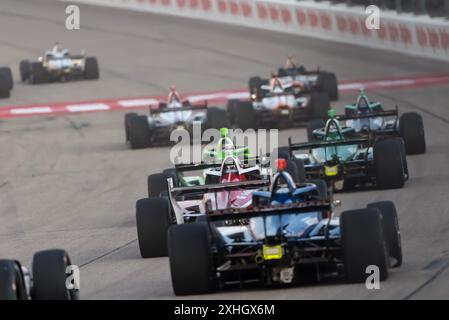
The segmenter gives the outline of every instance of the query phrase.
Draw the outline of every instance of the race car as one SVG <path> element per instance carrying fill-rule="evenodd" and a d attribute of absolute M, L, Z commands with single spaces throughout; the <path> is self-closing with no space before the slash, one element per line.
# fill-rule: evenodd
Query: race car
<path fill-rule="evenodd" d="M 194 139 L 193 132 L 194 125 L 199 125 L 202 132 L 209 128 L 219 129 L 229 125 L 226 111 L 217 107 L 209 107 L 207 101 L 200 105 L 196 104 L 192 104 L 189 100 L 181 100 L 173 85 L 166 102 L 159 102 L 157 107 L 149 105 L 149 115 L 139 115 L 136 113 L 127 113 L 124 118 L 126 139 L 129 143 L 132 149 L 137 149 L 150 147 L 158 143 L 169 143 L 171 131 L 178 129 L 184 129 L 188 131 L 190 138 Z"/>
<path fill-rule="evenodd" d="M 341 121 L 346 121 L 346 126 L 354 129 L 358 136 L 370 136 L 376 140 L 394 137 L 401 137 L 404 141 L 406 152 L 408 154 L 420 154 L 425 153 L 426 145 L 423 120 L 421 114 L 414 112 L 409 112 L 402 114 L 399 118 L 398 107 L 393 110 L 384 110 L 380 102 L 371 102 L 362 88 L 356 102 L 357 103 L 345 105 L 345 114 L 334 117 Z M 320 123 L 317 121 L 310 125 L 309 132 L 318 127 L 323 127 L 325 123 Z M 386 119 L 394 117 L 391 121 Z"/>
<path fill-rule="evenodd" d="M 22 82 L 27 82 L 31 84 L 39 84 L 58 81 L 62 82 L 71 79 L 79 79 L 94 80 L 99 78 L 99 68 L 97 58 L 93 57 L 88 57 L 84 52 L 74 55 L 70 54 L 69 50 L 60 47 L 57 42 L 52 49 L 46 51 L 43 56 L 40 56 L 37 61 L 22 60 L 20 63 L 20 73 Z"/>
<path fill-rule="evenodd" d="M 278 162 L 279 172 L 275 174 L 269 186 L 252 193 L 252 206 L 244 208 L 230 208 L 218 209 L 212 206 L 207 209 L 202 218 L 192 223 L 179 224 L 170 226 L 168 230 L 168 251 L 172 284 L 175 295 L 187 295 L 211 293 L 228 285 L 241 286 L 248 283 L 258 282 L 265 286 L 323 281 L 337 275 L 351 283 L 364 283 L 368 276 L 366 272 L 368 266 L 377 266 L 381 282 L 388 278 L 388 267 L 399 267 L 402 263 L 401 243 L 396 208 L 392 202 L 386 201 L 373 203 L 362 209 L 343 212 L 339 218 L 335 216 L 334 209 L 342 203 L 333 199 L 330 193 L 321 193 L 317 185 L 310 183 L 294 184 L 292 178 L 283 170 L 286 166 L 284 158 Z"/>
<path fill-rule="evenodd" d="M 40 251 L 34 254 L 32 265 L 32 273 L 17 260 L 5 259 L 0 259 L 0 300 L 78 300 L 79 296 L 79 290 L 68 278 L 69 275 L 67 270 L 71 263 L 70 258 L 65 250 L 57 249 Z M 69 289 L 67 285 L 69 282 L 73 288 Z"/>
<path fill-rule="evenodd" d="M 10 96 L 10 92 L 13 88 L 13 79 L 11 69 L 8 67 L 0 67 L 0 98 L 9 98 Z"/>
<path fill-rule="evenodd" d="M 357 187 L 376 186 L 381 189 L 402 188 L 409 176 L 404 143 L 402 138 L 398 137 L 385 139 L 371 139 L 367 137 L 360 137 L 355 134 L 355 129 L 350 127 L 342 127 L 335 115 L 334 110 L 330 110 L 328 119 L 324 128 L 313 130 L 315 141 L 304 143 L 293 143 L 290 136 L 287 149 L 289 156 L 295 159 L 301 159 L 304 164 L 305 174 L 308 179 L 324 179 L 333 190 L 338 191 L 351 189 Z M 293 154 L 298 150 L 307 150 L 307 153 Z"/>
<path fill-rule="evenodd" d="M 262 174 L 260 167 L 246 165 L 240 162 L 237 157 L 227 156 L 220 165 L 215 163 L 207 164 L 180 165 L 176 167 L 177 174 L 169 171 L 148 176 L 150 197 L 138 200 L 136 204 L 136 223 L 140 253 L 143 258 L 167 256 L 167 230 L 170 224 L 185 223 L 194 221 L 205 212 L 207 206 L 212 205 L 218 208 L 230 207 L 235 208 L 245 207 L 251 205 L 251 193 L 258 188 L 269 184 L 269 175 Z M 204 170 L 205 179 L 202 184 L 182 186 L 187 180 L 179 180 L 179 175 L 191 170 Z"/>
<path fill-rule="evenodd" d="M 227 111 L 231 124 L 243 130 L 254 128 L 259 128 L 267 125 L 271 128 L 277 128 L 290 127 L 311 119 L 324 119 L 330 106 L 330 102 L 327 93 L 316 91 L 310 91 L 304 84 L 295 82 L 285 82 L 274 73 L 269 83 L 261 82 L 259 87 L 250 91 L 250 101 L 232 99 L 227 102 Z"/>
<path fill-rule="evenodd" d="M 324 71 L 319 68 L 312 70 L 307 70 L 303 65 L 299 65 L 292 56 L 288 56 L 286 62 L 283 67 L 278 68 L 278 76 L 286 83 L 292 82 L 293 83 L 302 83 L 308 91 L 322 91 L 327 93 L 331 101 L 335 101 L 338 100 L 339 95 L 337 79 L 335 73 Z M 254 77 L 249 80 L 250 91 L 257 88 L 262 80 L 258 77 Z"/>

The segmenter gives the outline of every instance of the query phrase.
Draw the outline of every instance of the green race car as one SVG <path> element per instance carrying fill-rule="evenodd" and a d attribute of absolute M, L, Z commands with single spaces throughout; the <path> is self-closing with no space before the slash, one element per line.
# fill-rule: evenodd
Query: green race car
<path fill-rule="evenodd" d="M 335 191 L 368 185 L 372 185 L 382 188 L 401 188 L 408 177 L 408 171 L 403 140 L 398 137 L 380 140 L 372 140 L 367 137 L 358 136 L 354 128 L 341 126 L 335 115 L 335 111 L 330 109 L 328 119 L 324 127 L 313 131 L 313 141 L 305 143 L 293 143 L 289 137 L 289 157 L 303 160 L 305 172 L 307 179 L 324 179 Z M 308 153 L 293 154 L 299 150 L 306 150 Z"/>

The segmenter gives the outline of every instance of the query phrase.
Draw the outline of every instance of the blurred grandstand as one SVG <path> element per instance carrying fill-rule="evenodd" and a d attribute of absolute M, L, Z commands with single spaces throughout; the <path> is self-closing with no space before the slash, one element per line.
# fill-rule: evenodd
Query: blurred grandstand
<path fill-rule="evenodd" d="M 319 0 L 313 0 L 316 2 L 329 2 L 333 3 L 346 4 L 349 6 L 353 6 L 362 5 L 360 6 L 376 5 L 383 9 L 387 9 L 396 11 L 400 13 L 409 13 L 417 15 L 427 15 L 431 17 L 443 17 L 447 19 L 449 18 L 449 0 L 325 0 L 327 1 Z"/>

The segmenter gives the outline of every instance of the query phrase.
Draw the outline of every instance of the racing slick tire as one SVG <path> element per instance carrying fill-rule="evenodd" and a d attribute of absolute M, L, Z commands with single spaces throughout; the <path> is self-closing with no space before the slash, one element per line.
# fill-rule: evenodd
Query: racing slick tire
<path fill-rule="evenodd" d="M 7 88 L 10 90 L 12 90 L 14 85 L 12 73 L 10 68 L 8 67 L 0 67 L 0 76 L 3 76 L 6 80 Z"/>
<path fill-rule="evenodd" d="M 286 160 L 286 166 L 285 171 L 290 174 L 290 175 L 295 183 L 296 184 L 300 183 L 299 171 L 296 164 L 293 160 Z"/>
<path fill-rule="evenodd" d="M 204 294 L 213 292 L 217 290 L 217 281 L 211 247 L 212 241 L 212 237 L 207 223 L 190 223 L 171 226 L 168 231 L 168 250 L 172 284 L 175 295 L 181 295 Z"/>
<path fill-rule="evenodd" d="M 226 108 L 230 126 L 233 126 L 235 123 L 236 122 L 235 115 L 236 112 L 240 101 L 237 99 L 231 99 L 229 100 L 228 100 Z"/>
<path fill-rule="evenodd" d="M 67 267 L 71 266 L 71 261 L 66 251 L 61 249 L 53 249 L 38 252 L 34 254 L 32 265 L 33 277 L 33 288 L 32 295 L 33 299 L 42 300 L 78 300 L 79 296 L 79 291 L 77 288 L 69 289 L 66 286 L 66 282 L 68 278 Z"/>
<path fill-rule="evenodd" d="M 325 180 L 319 179 L 310 179 L 305 182 L 315 184 L 317 187 L 318 192 L 320 200 L 321 201 L 325 201 L 329 200 L 329 194 L 327 184 Z"/>
<path fill-rule="evenodd" d="M 404 157 L 401 148 L 396 139 L 388 139 L 380 141 L 375 144 L 373 149 L 374 157 L 374 168 L 377 186 L 381 189 L 399 188 L 403 187 L 406 179 L 405 168 L 403 161 Z"/>
<path fill-rule="evenodd" d="M 367 209 L 361 209 L 357 210 L 352 210 L 343 212 L 340 217 L 340 222 L 343 256 L 345 274 L 347 283 L 356 283 L 365 282 L 367 278 L 367 267 L 373 265 L 378 267 L 380 272 L 379 276 L 381 281 L 386 280 L 388 276 L 388 258 L 387 247 L 383 232 L 382 223 L 382 217 L 379 210 Z"/>
<path fill-rule="evenodd" d="M 149 198 L 154 197 L 158 197 L 163 191 L 167 191 L 167 179 L 172 177 L 174 185 L 178 184 L 177 183 L 177 176 L 171 172 L 164 172 L 162 173 L 158 173 L 149 175 L 147 179 L 148 192 L 148 196 Z"/>
<path fill-rule="evenodd" d="M 305 170 L 304 163 L 302 159 L 299 159 L 293 156 L 293 157 L 290 156 L 289 147 L 285 146 L 283 147 L 278 147 L 277 152 L 278 158 L 280 158 L 293 161 L 293 163 L 295 163 L 297 170 L 296 174 L 297 174 L 298 181 L 295 180 L 295 182 L 299 182 L 300 183 L 305 181 L 306 179 L 306 175 Z"/>
<path fill-rule="evenodd" d="M 178 174 L 178 170 L 177 172 L 176 168 L 167 168 L 162 171 L 163 173 L 169 175 L 173 178 L 173 183 L 175 188 L 176 187 L 181 186 L 179 181 Z"/>
<path fill-rule="evenodd" d="M 139 115 L 136 113 L 126 113 L 124 119 L 125 132 L 126 138 L 126 142 L 130 141 L 129 140 L 129 133 L 130 119 L 135 117 Z"/>
<path fill-rule="evenodd" d="M 260 77 L 256 76 L 255 77 L 251 77 L 248 84 L 249 92 L 252 93 L 256 91 L 259 91 L 262 84 L 262 80 Z"/>
<path fill-rule="evenodd" d="M 317 129 L 320 129 L 325 127 L 325 123 L 323 120 L 319 119 L 315 120 L 313 120 L 308 123 L 307 128 L 307 132 L 308 142 L 312 142 L 317 141 L 317 140 L 313 134 L 313 131 Z"/>
<path fill-rule="evenodd" d="M 289 147 L 287 146 L 282 146 L 284 147 L 279 147 L 277 150 L 277 157 L 282 159 L 289 160 L 291 159 L 290 154 Z"/>
<path fill-rule="evenodd" d="M 399 137 L 395 137 L 397 138 L 391 138 L 391 140 L 394 140 L 399 146 L 401 150 L 402 161 L 404 169 L 404 173 L 406 174 L 407 181 L 409 177 L 408 166 L 408 164 L 406 155 L 406 151 L 405 144 L 403 139 Z"/>
<path fill-rule="evenodd" d="M 136 204 L 136 222 L 139 248 L 142 258 L 163 257 L 167 256 L 167 231 L 171 223 L 170 210 L 168 199 L 160 197 L 152 198 L 139 199 Z"/>
<path fill-rule="evenodd" d="M 244 131 L 248 129 L 255 129 L 256 127 L 256 123 L 255 114 L 252 103 L 251 101 L 240 101 L 237 108 L 235 110 L 235 121 L 236 127 Z"/>
<path fill-rule="evenodd" d="M 29 79 L 30 75 L 31 64 L 30 61 L 26 60 L 22 60 L 20 63 L 19 68 L 20 73 L 22 82 L 26 82 Z"/>
<path fill-rule="evenodd" d="M 129 118 L 129 122 L 128 131 L 130 144 L 132 149 L 137 149 L 146 148 L 151 146 L 151 134 L 148 123 L 147 116 L 143 115 L 139 115 L 137 116 Z"/>
<path fill-rule="evenodd" d="M 312 119 L 320 119 L 324 120 L 327 119 L 328 115 L 328 111 L 330 108 L 330 101 L 328 96 L 327 93 L 321 92 L 312 92 L 310 97 L 309 106 L 310 112 Z"/>
<path fill-rule="evenodd" d="M 337 79 L 335 73 L 327 72 L 320 72 L 318 75 L 317 83 L 319 88 L 324 92 L 327 93 L 328 96 L 331 101 L 335 101 L 338 100 L 339 96 L 338 86 Z"/>
<path fill-rule="evenodd" d="M 301 183 L 305 181 L 306 179 L 306 173 L 304 165 L 304 161 L 301 159 L 295 158 L 297 157 L 292 157 L 292 159 L 296 165 L 296 166 L 298 170 L 298 174 L 299 182 Z"/>
<path fill-rule="evenodd" d="M 27 300 L 27 294 L 21 272 L 19 271 L 20 266 L 13 260 L 6 260 L 1 259 L 0 262 L 0 300 Z"/>
<path fill-rule="evenodd" d="M 8 88 L 8 83 L 5 77 L 3 77 L 0 73 L 0 98 L 9 98 L 10 96 L 10 91 Z"/>
<path fill-rule="evenodd" d="M 88 80 L 94 80 L 99 79 L 99 69 L 98 62 L 97 58 L 93 57 L 87 57 L 85 60 L 84 78 Z"/>
<path fill-rule="evenodd" d="M 219 130 L 221 128 L 228 128 L 229 126 L 229 119 L 226 110 L 221 109 L 216 107 L 209 107 L 207 110 L 207 127 L 210 128 Z"/>
<path fill-rule="evenodd" d="M 30 66 L 29 82 L 32 84 L 40 84 L 44 83 L 49 82 L 49 76 L 47 71 L 40 62 L 32 62 Z"/>
<path fill-rule="evenodd" d="M 404 114 L 400 117 L 399 124 L 399 131 L 401 136 L 404 140 L 406 150 L 407 154 L 420 154 L 425 153 L 426 149 L 426 143 L 425 139 L 424 126 L 422 116 L 415 112 L 409 112 Z"/>
<path fill-rule="evenodd" d="M 384 234 L 387 243 L 388 253 L 393 260 L 390 264 L 393 269 L 402 265 L 402 253 L 401 238 L 398 220 L 397 213 L 394 203 L 390 201 L 382 201 L 368 204 L 367 207 L 369 209 L 378 209 L 382 216 L 382 222 Z"/>

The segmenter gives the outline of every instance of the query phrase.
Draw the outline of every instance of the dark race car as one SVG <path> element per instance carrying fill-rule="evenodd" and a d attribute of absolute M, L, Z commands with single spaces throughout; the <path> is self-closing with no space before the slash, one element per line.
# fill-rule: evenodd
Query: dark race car
<path fill-rule="evenodd" d="M 388 268 L 401 266 L 402 260 L 401 243 L 396 211 L 394 204 L 388 201 L 369 204 L 366 208 L 342 212 L 339 218 L 335 216 L 334 209 L 341 202 L 332 200 L 332 196 L 311 182 L 295 185 L 290 175 L 283 170 L 285 164 L 279 166 L 279 172 L 275 174 L 270 185 L 252 193 L 252 206 L 245 208 L 226 208 L 220 209 L 210 206 L 202 218 L 193 223 L 172 225 L 168 231 L 168 250 L 173 290 L 176 295 L 186 295 L 210 293 L 229 285 L 241 286 L 250 283 L 260 283 L 266 286 L 319 281 L 337 275 L 349 282 L 365 282 L 367 277 L 366 268 L 374 265 L 378 268 L 381 282 L 388 277 Z"/>

